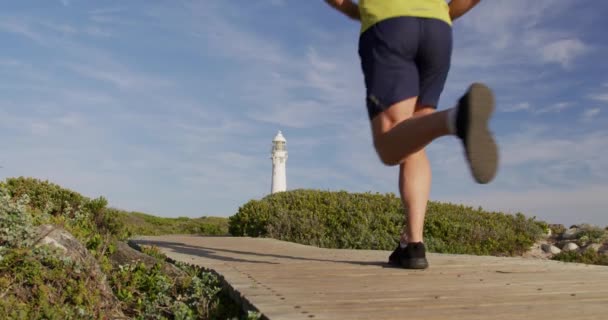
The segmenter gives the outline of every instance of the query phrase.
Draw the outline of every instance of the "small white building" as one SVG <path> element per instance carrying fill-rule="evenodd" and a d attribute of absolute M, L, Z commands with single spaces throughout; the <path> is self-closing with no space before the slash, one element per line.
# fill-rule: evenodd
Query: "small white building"
<path fill-rule="evenodd" d="M 271 193 L 286 191 L 286 165 L 287 155 L 286 144 L 286 140 L 280 130 L 273 139 L 271 157 L 272 161 L 272 176 Z"/>

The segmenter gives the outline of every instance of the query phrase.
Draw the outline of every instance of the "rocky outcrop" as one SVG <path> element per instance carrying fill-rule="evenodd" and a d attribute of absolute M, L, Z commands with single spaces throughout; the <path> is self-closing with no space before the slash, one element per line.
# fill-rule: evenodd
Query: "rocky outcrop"
<path fill-rule="evenodd" d="M 120 308 L 121 304 L 114 294 L 107 280 L 96 259 L 81 242 L 66 230 L 56 225 L 41 225 L 36 229 L 35 247 L 48 246 L 58 249 L 62 257 L 66 257 L 71 261 L 79 265 L 88 277 L 87 283 L 91 284 L 90 288 L 99 292 L 102 296 L 100 308 L 103 314 L 103 319 L 129 319 L 124 314 Z M 117 268 L 121 266 L 137 263 L 142 263 L 151 268 L 160 263 L 162 272 L 169 277 L 175 279 L 179 279 L 188 277 L 187 273 L 170 263 L 141 252 L 141 248 L 135 243 L 128 244 L 124 242 L 115 242 L 116 248 L 108 257 L 113 267 Z"/>
<path fill-rule="evenodd" d="M 128 244 L 123 242 L 117 242 L 116 250 L 110 257 L 111 263 L 115 266 L 130 264 L 139 262 L 144 263 L 148 267 L 152 267 L 160 261 L 159 260 L 151 256 L 141 252 L 133 248 Z M 162 264 L 162 269 L 165 274 L 172 278 L 175 278 L 187 276 L 185 272 L 181 270 L 174 265 L 160 260 Z"/>
<path fill-rule="evenodd" d="M 565 240 L 569 240 L 576 239 L 578 234 L 580 233 L 580 229 L 578 228 L 571 228 L 562 233 L 561 235 L 561 239 Z"/>
<path fill-rule="evenodd" d="M 562 250 L 559 248 L 553 245 L 548 243 L 545 243 L 541 245 L 543 252 L 551 254 L 557 254 L 561 252 Z"/>
<path fill-rule="evenodd" d="M 566 243 L 565 244 L 562 248 L 562 251 L 568 252 L 571 251 L 576 251 L 580 248 L 579 247 L 576 243 L 570 242 Z"/>
<path fill-rule="evenodd" d="M 548 231 L 547 235 L 541 240 L 531 247 L 529 251 L 524 254 L 525 257 L 543 258 L 548 259 L 557 254 L 564 252 L 583 252 L 587 250 L 591 250 L 600 254 L 608 255 L 608 230 L 599 228 L 588 224 L 576 225 L 567 228 L 562 225 L 556 225 L 554 224 L 549 226 L 552 231 Z"/>
<path fill-rule="evenodd" d="M 42 225 L 37 228 L 37 241 L 34 246 L 47 245 L 58 249 L 62 254 L 81 266 L 86 272 L 94 286 L 101 294 L 104 298 L 100 307 L 104 311 L 105 315 L 111 319 L 127 319 L 119 307 L 120 303 L 113 293 L 104 273 L 102 271 L 96 260 L 89 252 L 72 234 L 58 226 L 52 225 Z"/>
<path fill-rule="evenodd" d="M 593 243 L 583 248 L 586 250 L 591 250 L 595 252 L 605 251 L 603 249 L 604 245 L 602 244 L 597 243 Z"/>

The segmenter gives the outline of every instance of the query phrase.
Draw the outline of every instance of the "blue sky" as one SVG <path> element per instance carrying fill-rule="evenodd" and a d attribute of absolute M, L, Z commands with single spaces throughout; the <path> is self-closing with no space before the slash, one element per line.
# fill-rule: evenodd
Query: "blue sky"
<path fill-rule="evenodd" d="M 0 177 L 29 176 L 46 179 L 93 197 L 104 195 L 114 207 L 166 216 L 228 216 L 236 213 L 240 205 L 270 193 L 270 140 L 281 129 L 288 143 L 287 189 L 306 188 L 360 192 L 397 192 L 397 168 L 382 165 L 374 152 L 364 102 L 364 86 L 357 53 L 358 24 L 336 13 L 320 1 L 270 0 L 240 1 L 209 0 L 193 1 L 8 1 L 0 5 L 0 75 L 4 80 L 0 84 Z M 535 216 L 556 223 L 591 223 L 608 226 L 608 81 L 607 2 L 586 0 L 485 1 L 454 25 L 455 46 L 452 67 L 439 109 L 449 108 L 472 81 L 485 82 L 495 90 L 498 110 L 492 124 L 501 148 L 501 166 L 497 178 L 490 185 L 476 185 L 469 174 L 459 142 L 453 137 L 440 138 L 428 149 L 434 172 L 431 199 Z"/>

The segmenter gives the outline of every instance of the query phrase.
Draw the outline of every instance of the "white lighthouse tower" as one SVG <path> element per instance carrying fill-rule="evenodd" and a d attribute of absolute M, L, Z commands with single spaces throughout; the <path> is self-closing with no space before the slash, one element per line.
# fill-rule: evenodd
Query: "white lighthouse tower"
<path fill-rule="evenodd" d="M 273 140 L 272 151 L 271 155 L 272 163 L 272 176 L 271 193 L 286 191 L 286 162 L 287 158 L 286 141 L 280 130 Z"/>

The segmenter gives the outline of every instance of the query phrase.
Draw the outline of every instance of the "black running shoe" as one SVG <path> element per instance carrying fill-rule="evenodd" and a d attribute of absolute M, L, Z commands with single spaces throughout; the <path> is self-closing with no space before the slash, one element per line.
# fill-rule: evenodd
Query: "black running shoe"
<path fill-rule="evenodd" d="M 401 253 L 400 262 L 402 267 L 408 269 L 424 269 L 428 268 L 428 262 L 426 258 L 426 251 L 424 243 L 419 242 L 417 243 L 410 243 L 403 249 Z"/>
<path fill-rule="evenodd" d="M 494 99 L 492 91 L 485 84 L 473 83 L 469 88 L 466 94 L 461 97 L 458 104 L 456 125 L 457 135 L 462 141 L 464 146 L 465 152 L 473 177 L 478 183 L 483 184 L 490 182 L 496 175 L 498 164 L 498 147 L 488 127 L 489 118 L 494 111 Z"/>
<path fill-rule="evenodd" d="M 409 243 L 405 248 L 401 248 L 399 244 L 397 247 L 389 257 L 389 264 L 393 266 L 403 267 L 409 269 L 424 269 L 428 268 L 428 262 L 425 254 L 426 252 L 424 244 L 421 242 L 416 243 Z"/>
<path fill-rule="evenodd" d="M 397 266 L 397 267 L 401 266 L 400 259 L 401 253 L 403 249 L 401 248 L 399 242 L 397 245 L 397 248 L 393 251 L 389 257 L 389 261 L 388 263 L 393 266 Z"/>

